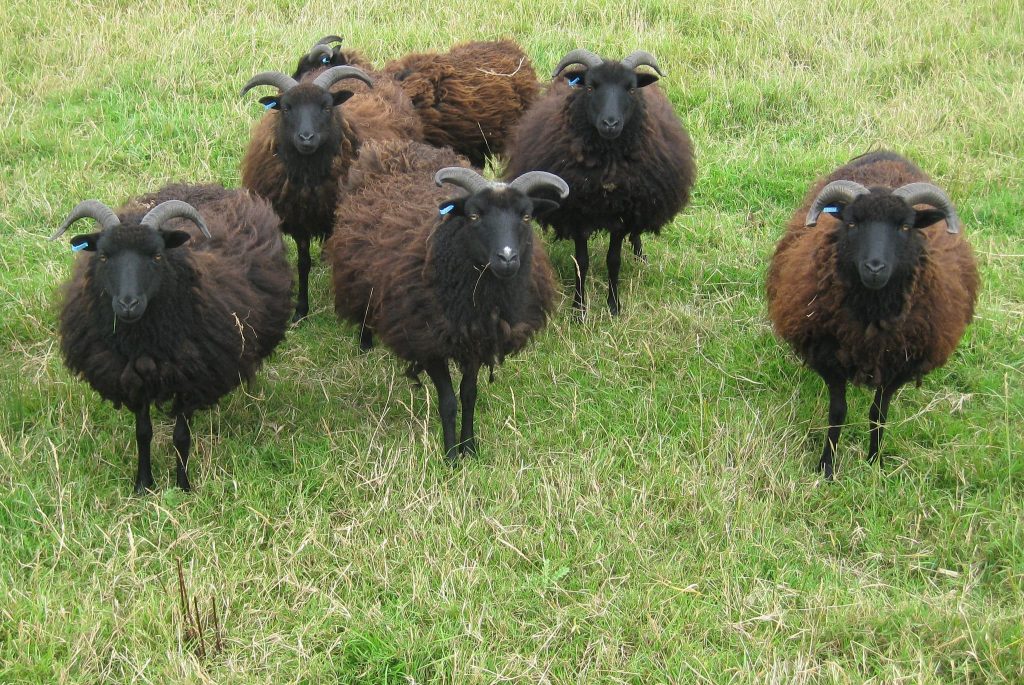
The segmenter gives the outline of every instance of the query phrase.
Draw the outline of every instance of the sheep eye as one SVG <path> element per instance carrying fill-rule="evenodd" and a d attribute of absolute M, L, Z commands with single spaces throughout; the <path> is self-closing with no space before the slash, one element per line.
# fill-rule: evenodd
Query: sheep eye
<path fill-rule="evenodd" d="M 856 228 L 856 224 L 852 222 L 851 222 L 847 224 L 847 228 L 849 229 L 853 229 Z"/>
<path fill-rule="evenodd" d="M 476 222 L 480 219 L 480 215 L 475 213 L 473 213 L 468 215 L 468 220 L 472 222 Z"/>
<path fill-rule="evenodd" d="M 910 230 L 910 226 L 908 224 L 904 224 L 902 225 L 901 226 L 901 231 L 906 232 Z"/>
<path fill-rule="evenodd" d="M 532 219 L 532 215 L 528 213 L 525 213 L 522 217 L 522 221 L 527 223 L 531 221 Z"/>
<path fill-rule="evenodd" d="M 160 262 L 162 259 L 162 255 L 160 254 L 155 254 L 152 258 L 154 262 Z"/>
<path fill-rule="evenodd" d="M 629 89 L 629 94 L 634 95 L 635 95 L 637 89 L 634 87 Z"/>
<path fill-rule="evenodd" d="M 108 258 L 108 256 L 104 253 L 100 253 L 102 254 L 99 254 L 98 258 L 100 262 L 106 262 Z"/>
<path fill-rule="evenodd" d="M 591 86 L 587 85 L 585 90 L 586 90 L 587 93 L 592 93 L 594 89 L 593 86 Z"/>

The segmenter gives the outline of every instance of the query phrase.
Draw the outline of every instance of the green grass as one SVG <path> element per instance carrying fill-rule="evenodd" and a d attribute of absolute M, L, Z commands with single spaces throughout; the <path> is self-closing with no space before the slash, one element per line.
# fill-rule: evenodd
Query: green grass
<path fill-rule="evenodd" d="M 47 4 L 8 0 L 0 33 L 0 640 L 2 683 L 578 683 L 1018 683 L 1024 681 L 1024 477 L 1021 454 L 1024 287 L 1024 10 L 1012 0 L 933 6 L 904 0 L 703 2 L 398 3 L 393 0 L 310 6 L 280 1 Z M 623 271 L 623 315 L 613 321 L 604 310 L 603 238 L 594 239 L 590 321 L 573 324 L 565 298 L 549 329 L 482 388 L 477 420 L 481 454 L 455 470 L 442 464 L 435 398 L 410 384 L 385 349 L 358 355 L 353 331 L 333 319 L 326 267 L 314 269 L 311 319 L 291 332 L 257 382 L 195 418 L 191 496 L 172 488 L 171 421 L 158 421 L 153 452 L 159 492 L 143 499 L 129 497 L 135 465 L 133 422 L 63 370 L 56 339 L 56 296 L 73 263 L 66 244 L 44 241 L 78 200 L 96 196 L 112 205 L 173 179 L 239 184 L 238 165 L 260 106 L 237 91 L 253 72 L 290 68 L 313 39 L 337 32 L 376 61 L 473 38 L 512 35 L 545 73 L 573 46 L 619 56 L 641 47 L 655 53 L 670 76 L 662 82 L 696 141 L 700 173 L 692 204 L 660 238 L 648 241 L 649 267 L 627 258 Z M 853 392 L 834 485 L 824 485 L 814 471 L 827 417 L 824 385 L 772 337 L 761 290 L 767 259 L 787 217 L 815 177 L 874 145 L 907 152 L 951 192 L 977 254 L 984 284 L 976 318 L 949 364 L 896 396 L 884 445 L 886 472 L 865 464 L 869 392 Z M 216 597 L 224 635 L 218 652 L 206 627 L 204 649 L 178 607 L 177 561 L 206 626 Z M 572 287 L 571 249 L 548 242 L 567 295 Z"/>

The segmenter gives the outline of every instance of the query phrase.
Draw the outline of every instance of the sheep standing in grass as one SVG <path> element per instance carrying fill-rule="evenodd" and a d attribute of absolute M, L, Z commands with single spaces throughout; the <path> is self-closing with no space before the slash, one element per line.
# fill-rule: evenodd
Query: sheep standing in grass
<path fill-rule="evenodd" d="M 330 234 L 338 198 L 339 184 L 343 182 L 362 142 L 374 138 L 421 138 L 422 127 L 403 91 L 388 80 L 370 90 L 356 94 L 352 91 L 332 88 L 341 80 L 356 79 L 369 86 L 375 85 L 368 75 L 354 67 L 341 66 L 331 68 L 310 80 L 300 83 L 280 72 L 264 72 L 253 77 L 243 88 L 243 94 L 255 86 L 268 85 L 278 88 L 279 94 L 260 99 L 269 110 L 253 130 L 248 149 L 242 163 L 242 185 L 270 200 L 281 219 L 281 230 L 293 237 L 297 245 L 299 286 L 294 320 L 298 321 L 308 314 L 308 277 L 311 266 L 310 240 L 322 240 Z M 343 112 L 340 105 L 347 102 Z"/>
<path fill-rule="evenodd" d="M 439 147 L 448 146 L 468 158 L 474 166 L 483 168 L 487 157 L 503 153 L 508 137 L 521 117 L 538 97 L 540 88 L 534 69 L 521 47 L 511 40 L 471 42 L 459 45 L 444 53 L 414 53 L 386 64 L 383 72 L 393 78 L 405 89 L 423 123 L 425 142 Z"/>
<path fill-rule="evenodd" d="M 191 440 L 189 421 L 194 411 L 209 407 L 244 380 L 249 380 L 285 334 L 291 309 L 291 276 L 278 228 L 279 220 L 267 202 L 242 191 L 206 186 L 172 185 L 114 211 L 94 199 L 78 204 L 51 239 L 59 238 L 73 222 L 88 216 L 100 224 L 101 231 L 71 238 L 72 250 L 83 252 L 64 291 L 60 317 L 61 348 L 69 370 L 83 377 L 103 398 L 135 412 L 139 462 L 134 490 L 139 495 L 154 485 L 150 461 L 151 403 L 166 404 L 176 419 L 173 440 L 177 453 L 177 485 L 189 491 L 187 469 Z"/>
<path fill-rule="evenodd" d="M 647 65 L 662 75 L 654 56 L 640 50 L 619 61 L 604 60 L 585 50 L 573 50 L 562 59 L 553 73 L 556 78 L 564 74 L 523 117 L 508 146 L 508 178 L 534 170 L 548 171 L 565 179 L 572 191 L 567 201 L 541 221 L 555 229 L 557 238 L 574 240 L 577 269 L 574 304 L 582 316 L 586 309 L 584 289 L 589 265 L 588 239 L 593 232 L 606 229 L 610 234 L 607 264 L 609 281 L 608 306 L 613 315 L 619 312 L 618 288 L 622 241 L 628 235 L 636 255 L 643 259 L 641 233 L 658 233 L 686 204 L 696 175 L 691 142 L 665 94 L 652 85 L 659 77 L 637 69 Z"/>
<path fill-rule="evenodd" d="M 350 176 L 352 186 L 339 208 L 335 230 L 325 247 L 332 267 L 337 314 L 362 326 L 361 347 L 369 348 L 374 332 L 400 357 L 409 362 L 409 375 L 415 379 L 425 370 L 437 388 L 446 457 L 475 452 L 474 415 L 479 368 L 500 364 L 506 355 L 519 351 L 545 323 L 554 306 L 554 283 L 550 263 L 532 228 L 533 217 L 557 207 L 555 202 L 537 196 L 544 189 L 563 198 L 568 191 L 561 179 L 545 173 L 526 174 L 508 184 L 489 182 L 465 166 L 466 161 L 449 150 L 414 143 L 384 142 L 366 145 Z M 460 439 L 454 437 L 457 407 L 448 361 L 455 361 L 462 373 L 460 392 L 463 414 Z M 469 192 L 454 199 L 431 178 L 438 184 L 451 183 Z"/>
<path fill-rule="evenodd" d="M 955 349 L 973 315 L 979 280 L 971 248 L 960 233 L 960 221 L 947 195 L 910 161 L 892 152 L 882 151 L 860 156 L 815 184 L 791 219 L 773 257 L 767 279 L 768 308 L 777 334 L 789 343 L 800 358 L 820 375 L 830 390 L 829 428 L 819 465 L 827 479 L 833 478 L 833 456 L 846 415 L 846 382 L 873 387 L 876 391 L 869 415 L 871 426 L 869 460 L 877 458 L 890 402 L 896 389 L 944 364 Z"/>

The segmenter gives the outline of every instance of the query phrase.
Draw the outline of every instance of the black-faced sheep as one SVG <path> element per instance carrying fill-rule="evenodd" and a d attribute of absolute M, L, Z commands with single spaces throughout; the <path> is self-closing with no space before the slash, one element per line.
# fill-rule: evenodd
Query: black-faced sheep
<path fill-rule="evenodd" d="M 371 74 L 374 70 L 373 65 L 354 49 L 341 47 L 343 40 L 340 36 L 328 35 L 316 42 L 306 54 L 301 57 L 292 76 L 296 81 L 300 81 L 315 77 L 327 69 L 336 66 L 352 66 Z"/>
<path fill-rule="evenodd" d="M 209 407 L 244 380 L 250 380 L 263 360 L 284 337 L 291 310 L 291 277 L 275 214 L 267 202 L 244 191 L 226 190 L 218 186 L 172 185 L 113 211 L 94 199 L 78 204 L 51 239 L 59 238 L 75 220 L 93 217 L 103 230 L 71 238 L 72 249 L 85 253 L 76 260 L 73 276 L 64 289 L 59 325 L 63 357 L 69 370 L 85 379 L 103 398 L 135 412 L 139 462 L 134 490 L 138 495 L 154 485 L 150 461 L 151 425 L 149 404 L 165 405 L 176 418 L 173 439 L 177 454 L 177 486 L 190 490 L 187 468 L 191 439 L 188 421 L 196 410 Z"/>
<path fill-rule="evenodd" d="M 409 362 L 409 376 L 415 378 L 425 370 L 437 388 L 446 457 L 475 452 L 474 417 L 478 371 L 483 364 L 492 367 L 523 347 L 545 323 L 554 306 L 554 280 L 549 260 L 532 227 L 532 217 L 554 208 L 557 203 L 536 196 L 543 188 L 563 198 L 568 190 L 560 179 L 545 173 L 527 174 L 508 184 L 490 182 L 466 167 L 466 161 L 449 150 L 414 143 L 384 142 L 365 146 L 350 175 L 355 185 L 339 207 L 334 234 L 324 246 L 333 268 L 336 310 L 339 316 L 362 326 L 361 347 L 368 348 L 374 333 L 401 358 Z M 456 362 L 462 373 L 460 388 L 463 415 L 460 439 L 455 438 L 457 404 L 449 371 L 449 360 Z M 437 184 L 450 183 L 465 189 L 469 194 L 455 198 L 432 182 L 432 175 Z"/>
<path fill-rule="evenodd" d="M 640 50 L 619 61 L 605 60 L 585 50 L 573 50 L 560 61 L 553 76 L 562 75 L 523 117 L 508 146 L 508 178 L 533 170 L 549 171 L 565 179 L 571 190 L 568 201 L 541 221 L 554 228 L 557 238 L 574 240 L 577 266 L 574 304 L 581 316 L 586 310 L 584 289 L 589 265 L 588 238 L 596 229 L 610 232 L 607 263 L 609 282 L 608 305 L 612 315 L 619 312 L 618 284 L 623 240 L 628 234 L 636 256 L 644 259 L 640 234 L 647 232 L 657 233 L 686 205 L 695 176 L 692 143 L 665 94 L 656 87 L 650 87 L 659 77 L 636 69 L 645 65 L 662 74 L 653 56 Z"/>
<path fill-rule="evenodd" d="M 411 99 L 424 125 L 424 141 L 439 147 L 448 146 L 468 158 L 474 166 L 482 168 L 488 156 L 503 152 L 508 137 L 522 115 L 537 99 L 540 88 L 534 69 L 524 51 L 512 40 L 470 42 L 456 46 L 445 53 L 414 53 L 386 64 L 383 71 L 399 82 Z"/>
<path fill-rule="evenodd" d="M 818 182 L 809 191 L 803 204 L 793 215 L 773 257 L 766 281 L 769 312 L 777 334 L 789 343 L 800 358 L 820 375 L 830 390 L 829 427 L 819 466 L 826 478 L 832 479 L 834 453 L 846 415 L 846 382 L 876 388 L 869 416 L 871 426 L 869 460 L 877 458 L 890 400 L 899 387 L 946 363 L 972 318 L 980 282 L 971 249 L 960 233 L 960 221 L 950 200 L 918 167 L 896 153 L 880 151 L 857 158 Z"/>
<path fill-rule="evenodd" d="M 352 90 L 331 89 L 341 79 L 356 79 L 372 87 L 374 82 L 358 68 L 342 66 L 328 69 L 314 79 L 300 83 L 280 72 L 264 72 L 253 77 L 243 88 L 243 94 L 253 87 L 267 85 L 277 87 L 280 94 L 259 99 L 269 110 L 255 126 L 242 165 L 242 185 L 270 200 L 281 219 L 281 230 L 294 238 L 297 246 L 299 285 L 294 320 L 302 319 L 308 312 L 308 276 L 311 265 L 309 250 L 311 239 L 322 240 L 330 234 L 338 198 L 339 183 L 343 181 L 362 141 L 373 138 L 420 138 L 422 127 L 403 91 L 392 82 L 385 80 L 371 90 L 354 95 Z M 348 101 L 343 111 L 339 105 Z"/>

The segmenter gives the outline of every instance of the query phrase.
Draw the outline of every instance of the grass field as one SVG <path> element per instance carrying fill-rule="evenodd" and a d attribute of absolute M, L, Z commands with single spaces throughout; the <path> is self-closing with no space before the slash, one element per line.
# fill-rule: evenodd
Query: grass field
<path fill-rule="evenodd" d="M 0 683 L 1024 683 L 1024 469 L 1019 431 L 1024 419 L 1024 8 L 1015 0 L 936 5 L 905 0 L 650 2 L 413 3 L 379 0 L 311 6 L 266 0 L 136 3 L 101 0 L 59 4 L 7 0 L 0 33 Z M 155 495 L 130 497 L 135 466 L 134 423 L 63 369 L 56 337 L 56 292 L 74 260 L 66 244 L 44 241 L 76 202 L 94 196 L 112 205 L 171 180 L 215 180 L 235 187 L 250 126 L 263 110 L 237 90 L 255 71 L 290 68 L 313 39 L 339 32 L 377 63 L 415 49 L 442 49 L 460 40 L 512 36 L 545 73 L 574 46 L 618 57 L 640 47 L 656 54 L 669 76 L 662 82 L 698 146 L 699 178 L 691 205 L 660 238 L 647 241 L 650 265 L 624 260 L 622 317 L 604 311 L 604 237 L 594 239 L 590 320 L 573 323 L 571 246 L 547 241 L 567 295 L 549 329 L 482 388 L 476 423 L 482 453 L 455 470 L 443 464 L 434 395 L 412 387 L 386 349 L 358 355 L 354 331 L 333 319 L 326 266 L 314 266 L 310 319 L 292 331 L 257 381 L 194 419 L 193 494 L 174 489 L 170 420 L 159 419 L 154 446 Z M 827 420 L 825 386 L 774 339 L 764 311 L 763 278 L 775 240 L 813 178 L 877 145 L 906 152 L 950 191 L 978 257 L 984 285 L 975 320 L 950 364 L 898 394 L 891 411 L 884 474 L 865 463 L 869 391 L 852 391 L 835 484 L 825 485 L 814 472 Z M 201 638 L 179 609 L 178 562 L 204 631 Z M 215 598 L 221 627 L 219 647 L 210 632 Z"/>

